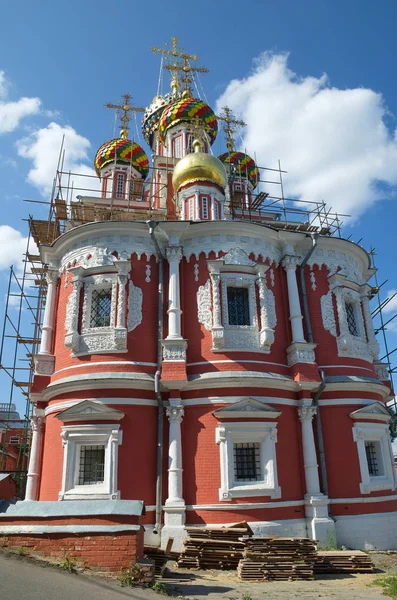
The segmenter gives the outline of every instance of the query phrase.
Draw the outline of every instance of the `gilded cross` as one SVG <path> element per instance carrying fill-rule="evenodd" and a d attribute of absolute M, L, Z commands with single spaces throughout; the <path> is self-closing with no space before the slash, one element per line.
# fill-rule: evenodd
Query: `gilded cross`
<path fill-rule="evenodd" d="M 234 115 L 229 107 L 226 106 L 222 108 L 222 113 L 216 118 L 224 122 L 223 129 L 226 136 L 226 145 L 229 151 L 233 151 L 235 147 L 233 135 L 236 130 L 238 126 L 246 126 L 246 123 L 244 121 L 235 119 Z"/>
<path fill-rule="evenodd" d="M 173 73 L 173 79 L 177 79 L 177 74 L 180 70 L 182 73 L 181 79 L 184 85 L 184 91 L 189 92 L 192 84 L 193 80 L 191 73 L 208 73 L 208 69 L 204 67 L 194 67 L 190 65 L 189 58 L 189 54 L 182 57 L 183 64 L 178 64 L 176 61 L 172 64 L 167 64 L 165 68 Z M 198 58 L 196 56 L 195 60 Z"/>
<path fill-rule="evenodd" d="M 199 56 L 189 54 L 185 52 L 181 52 L 177 47 L 178 39 L 172 36 L 171 41 L 172 49 L 167 48 L 163 49 L 152 47 L 151 52 L 160 53 L 164 56 L 169 57 L 174 57 L 174 60 L 172 64 L 168 64 L 164 67 L 169 71 L 172 72 L 171 87 L 174 93 L 178 91 L 180 84 L 178 75 L 179 70 L 183 72 L 182 79 L 186 91 L 189 91 L 192 80 L 190 73 L 195 72 L 200 72 L 204 73 L 208 72 L 208 69 L 201 67 L 191 67 L 189 61 L 197 61 Z M 182 59 L 183 64 L 177 62 L 177 59 Z"/>
<path fill-rule="evenodd" d="M 145 108 L 141 107 L 136 107 L 130 103 L 132 96 L 128 93 L 123 95 L 122 100 L 124 101 L 120 105 L 109 103 L 105 104 L 106 107 L 110 109 L 117 109 L 117 115 L 121 122 L 121 126 L 120 137 L 123 139 L 127 139 L 128 135 L 128 125 L 131 118 L 130 113 L 134 112 L 138 112 L 142 113 L 145 112 Z"/>

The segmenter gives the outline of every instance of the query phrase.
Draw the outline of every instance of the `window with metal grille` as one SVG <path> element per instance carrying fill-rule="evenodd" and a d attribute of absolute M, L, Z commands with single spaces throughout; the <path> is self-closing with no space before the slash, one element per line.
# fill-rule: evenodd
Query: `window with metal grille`
<path fill-rule="evenodd" d="M 91 328 L 102 327 L 108 327 L 110 324 L 111 306 L 112 298 L 112 294 L 111 290 L 93 290 L 91 303 L 90 326 Z"/>
<path fill-rule="evenodd" d="M 384 474 L 383 471 L 382 457 L 380 443 L 373 441 L 365 441 L 365 448 L 368 468 L 369 476 L 380 476 Z"/>
<path fill-rule="evenodd" d="M 234 457 L 234 475 L 235 481 L 241 482 L 252 481 L 257 481 L 261 480 L 260 448 L 260 443 L 233 443 Z"/>
<path fill-rule="evenodd" d="M 16 436 L 10 436 L 9 440 L 10 444 L 19 444 L 20 442 L 20 437 Z"/>
<path fill-rule="evenodd" d="M 208 199 L 207 197 L 203 197 L 202 200 L 202 218 L 204 219 L 208 219 Z"/>
<path fill-rule="evenodd" d="M 192 135 L 189 135 L 188 137 L 187 150 L 186 154 L 193 153 L 194 151 L 193 143 L 193 139 L 194 139 Z"/>
<path fill-rule="evenodd" d="M 345 307 L 347 319 L 348 328 L 351 335 L 355 336 L 359 336 L 359 333 L 356 318 L 354 305 L 350 302 L 346 302 Z"/>
<path fill-rule="evenodd" d="M 248 290 L 247 288 L 233 287 L 227 287 L 227 295 L 228 311 L 229 325 L 250 325 L 249 303 Z"/>
<path fill-rule="evenodd" d="M 124 187 L 124 183 L 125 175 L 121 173 L 118 173 L 117 175 L 116 188 L 116 196 L 117 198 L 121 198 L 123 197 Z"/>
<path fill-rule="evenodd" d="M 105 452 L 104 446 L 97 445 L 95 446 L 87 446 L 83 445 L 80 450 L 79 474 L 78 483 L 80 485 L 91 485 L 104 482 L 104 474 Z"/>
<path fill-rule="evenodd" d="M 180 135 L 173 139 L 173 154 L 175 158 L 181 158 L 182 154 L 182 135 L 181 137 Z"/>
<path fill-rule="evenodd" d="M 189 219 L 194 219 L 194 199 L 192 198 L 190 199 L 189 200 Z"/>
<path fill-rule="evenodd" d="M 219 220 L 219 206 L 218 202 L 215 201 L 213 207 L 214 205 L 214 212 L 213 219 L 215 220 Z"/>

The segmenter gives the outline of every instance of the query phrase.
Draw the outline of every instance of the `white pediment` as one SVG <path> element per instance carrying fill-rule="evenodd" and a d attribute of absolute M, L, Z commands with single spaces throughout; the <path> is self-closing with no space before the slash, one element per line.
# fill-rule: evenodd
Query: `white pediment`
<path fill-rule="evenodd" d="M 271 406 L 270 406 L 252 398 L 247 398 L 223 408 L 218 409 L 212 413 L 216 418 L 220 420 L 224 418 L 254 419 L 276 419 L 282 413 Z"/>
<path fill-rule="evenodd" d="M 355 420 L 378 420 L 387 422 L 392 418 L 388 410 L 384 405 L 379 402 L 374 402 L 373 404 L 367 405 L 361 408 L 350 413 L 350 417 Z"/>
<path fill-rule="evenodd" d="M 242 249 L 238 247 L 234 247 L 223 257 L 224 265 L 239 265 L 253 267 L 257 264 L 250 259 L 246 252 Z"/>
<path fill-rule="evenodd" d="M 84 400 L 62 411 L 55 416 L 63 422 L 69 422 L 85 420 L 90 421 L 116 421 L 120 420 L 124 417 L 124 413 L 120 411 L 90 400 Z"/>

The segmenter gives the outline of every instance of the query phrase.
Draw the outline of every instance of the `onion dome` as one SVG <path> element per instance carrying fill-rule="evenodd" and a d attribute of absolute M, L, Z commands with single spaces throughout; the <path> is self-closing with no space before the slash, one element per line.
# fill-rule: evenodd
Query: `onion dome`
<path fill-rule="evenodd" d="M 204 130 L 208 133 L 211 145 L 215 141 L 218 130 L 218 125 L 216 117 L 211 108 L 204 101 L 188 96 L 186 96 L 173 102 L 167 106 L 161 115 L 159 126 L 159 138 L 164 145 L 166 134 L 168 129 L 182 122 L 190 122 L 197 119 Z"/>
<path fill-rule="evenodd" d="M 219 159 L 222 163 L 234 165 L 237 169 L 238 176 L 247 177 L 251 184 L 254 190 L 257 186 L 260 178 L 259 171 L 254 161 L 251 157 L 244 153 L 235 151 L 230 151 L 232 152 L 227 152 L 219 156 Z"/>
<path fill-rule="evenodd" d="M 227 182 L 227 176 L 225 168 L 221 161 L 215 157 L 209 154 L 201 152 L 201 142 L 197 140 L 193 141 L 195 152 L 187 155 L 179 161 L 174 168 L 172 180 L 174 190 L 177 194 L 180 188 L 190 183 L 199 182 L 208 182 L 216 184 L 224 189 Z"/>
<path fill-rule="evenodd" d="M 142 132 L 147 143 L 151 146 L 152 140 L 152 135 L 158 128 L 161 115 L 166 106 L 168 106 L 175 98 L 175 96 L 171 91 L 163 96 L 155 96 L 151 104 L 145 111 L 142 122 Z"/>
<path fill-rule="evenodd" d="M 100 175 L 100 171 L 103 167 L 112 163 L 130 165 L 136 169 L 141 175 L 144 180 L 146 178 L 149 170 L 149 161 L 146 154 L 140 145 L 130 140 L 122 138 L 116 138 L 106 142 L 100 147 L 95 156 L 94 163 L 95 169 L 98 176 Z"/>

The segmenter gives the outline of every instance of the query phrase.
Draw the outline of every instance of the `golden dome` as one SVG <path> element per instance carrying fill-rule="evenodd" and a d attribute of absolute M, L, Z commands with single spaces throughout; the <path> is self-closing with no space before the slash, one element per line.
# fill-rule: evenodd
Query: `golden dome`
<path fill-rule="evenodd" d="M 175 193 L 177 193 L 181 187 L 187 184 L 197 182 L 210 182 L 216 184 L 225 189 L 227 181 L 227 176 L 225 168 L 221 161 L 217 158 L 209 154 L 201 152 L 201 142 L 197 140 L 194 141 L 195 152 L 187 155 L 178 162 L 174 169 L 172 181 Z"/>

